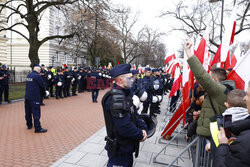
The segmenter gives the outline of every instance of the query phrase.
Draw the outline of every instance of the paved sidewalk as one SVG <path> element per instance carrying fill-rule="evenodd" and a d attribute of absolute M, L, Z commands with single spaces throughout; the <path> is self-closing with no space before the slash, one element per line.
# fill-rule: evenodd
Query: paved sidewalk
<path fill-rule="evenodd" d="M 102 129 L 97 132 L 70 152 L 54 164 L 53 163 L 52 167 L 102 167 L 106 166 L 108 159 L 106 150 L 104 149 L 105 143 L 104 138 L 106 135 L 106 130 L 104 126 Z M 135 159 L 134 167 L 154 167 L 165 166 L 158 163 L 153 163 L 153 159 L 158 152 L 164 147 L 167 141 L 161 138 L 161 133 L 166 124 L 164 120 L 166 116 L 167 100 L 167 96 L 165 96 L 161 106 L 162 113 L 157 118 L 158 123 L 157 126 L 157 130 L 153 137 L 147 139 L 144 143 L 140 143 L 140 150 L 139 157 Z M 157 157 L 157 162 L 170 163 L 173 158 L 184 148 L 179 146 L 173 146 L 171 145 Z M 183 161 L 179 160 L 174 164 L 177 165 L 187 167 L 191 167 L 192 165 L 188 152 L 185 152 L 182 157 Z M 187 145 L 182 134 L 173 143 L 180 145 Z"/>
<path fill-rule="evenodd" d="M 0 167 L 9 167 L 17 166 L 26 167 L 35 166 L 33 167 L 49 166 L 56 162 L 59 159 L 77 146 L 82 142 L 94 134 L 104 126 L 104 122 L 102 109 L 100 101 L 106 91 L 101 91 L 98 99 L 99 103 L 92 103 L 91 96 L 91 92 L 86 92 L 82 93 L 77 96 L 56 100 L 54 97 L 44 101 L 46 105 L 41 107 L 41 123 L 43 128 L 47 128 L 49 132 L 42 134 L 38 134 L 34 133 L 34 129 L 28 130 L 27 129 L 25 121 L 24 101 L 2 105 L 0 107 Z"/>

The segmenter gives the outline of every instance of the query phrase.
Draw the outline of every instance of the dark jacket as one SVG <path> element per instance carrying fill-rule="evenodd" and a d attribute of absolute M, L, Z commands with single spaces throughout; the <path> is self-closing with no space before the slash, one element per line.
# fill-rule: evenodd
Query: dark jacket
<path fill-rule="evenodd" d="M 31 100 L 36 102 L 40 102 L 41 95 L 42 94 L 40 93 L 45 91 L 45 87 L 44 82 L 41 76 L 35 71 L 31 72 L 31 73 L 27 75 L 26 82 L 25 99 L 27 100 Z"/>
<path fill-rule="evenodd" d="M 0 70 L 0 77 L 4 77 L 0 80 L 0 87 L 1 85 L 4 86 L 9 84 L 10 75 L 7 70 Z"/>
<path fill-rule="evenodd" d="M 249 143 L 250 135 L 250 116 L 246 119 L 241 121 L 234 122 L 231 127 L 230 130 L 232 133 L 236 135 L 236 139 L 231 145 L 223 144 L 219 145 L 219 146 L 216 151 L 213 167 L 249 167 L 250 165 L 250 141 Z"/>

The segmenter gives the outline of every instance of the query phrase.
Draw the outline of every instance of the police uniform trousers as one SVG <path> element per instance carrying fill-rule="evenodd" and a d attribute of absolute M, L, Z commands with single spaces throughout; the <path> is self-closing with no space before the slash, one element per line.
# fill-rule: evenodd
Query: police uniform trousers
<path fill-rule="evenodd" d="M 83 79 L 81 79 L 78 84 L 78 93 L 84 92 L 83 91 L 84 89 L 83 84 L 84 86 Z"/>
<path fill-rule="evenodd" d="M 8 99 L 9 95 L 9 85 L 0 85 L 0 102 L 2 102 L 2 96 L 4 93 L 4 99 L 6 102 L 10 99 Z"/>
<path fill-rule="evenodd" d="M 72 85 L 72 95 L 75 95 L 76 94 L 77 84 L 75 81 Z"/>
<path fill-rule="evenodd" d="M 111 156 L 111 155 L 108 150 L 108 155 L 109 159 L 108 162 L 107 167 L 117 167 L 115 166 L 119 167 L 117 166 L 122 167 L 132 167 L 133 165 L 133 156 L 132 152 L 131 154 L 119 154 L 115 156 Z"/>
<path fill-rule="evenodd" d="M 70 81 L 69 83 L 65 83 L 64 86 L 63 90 L 64 96 L 65 97 L 66 97 L 70 96 L 70 91 L 69 93 L 70 85 Z"/>
<path fill-rule="evenodd" d="M 94 89 L 90 90 L 92 91 L 92 100 L 93 102 L 97 101 L 98 96 L 99 92 L 99 89 Z"/>
<path fill-rule="evenodd" d="M 54 97 L 53 92 L 53 84 L 50 80 L 47 84 L 47 89 L 50 93 L 50 97 Z"/>
<path fill-rule="evenodd" d="M 147 114 L 149 106 L 149 102 L 148 101 L 144 101 L 143 104 L 143 108 L 142 113 L 146 113 Z"/>
<path fill-rule="evenodd" d="M 60 98 L 64 97 L 62 95 L 62 86 L 56 86 L 56 98 L 62 97 Z"/>
<path fill-rule="evenodd" d="M 157 109 L 157 103 L 151 103 L 150 108 L 150 116 L 156 113 Z"/>
<path fill-rule="evenodd" d="M 25 115 L 26 123 L 27 127 L 32 127 L 32 116 L 33 114 L 34 124 L 35 130 L 39 130 L 41 129 L 40 118 L 41 114 L 40 109 L 40 102 L 35 101 L 31 100 L 27 100 L 26 98 L 25 103 Z"/>

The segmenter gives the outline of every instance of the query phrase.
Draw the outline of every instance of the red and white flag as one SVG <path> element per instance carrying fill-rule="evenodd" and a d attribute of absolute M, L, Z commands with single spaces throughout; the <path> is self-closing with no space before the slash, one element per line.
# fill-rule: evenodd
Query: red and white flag
<path fill-rule="evenodd" d="M 235 31 L 236 27 L 236 21 L 237 7 L 235 6 L 232 11 L 230 18 L 225 27 L 225 33 L 223 35 L 222 43 L 220 45 L 214 57 L 212 62 L 211 63 L 211 68 L 214 64 L 221 63 L 221 66 L 223 69 L 228 56 L 228 59 L 230 59 L 229 54 L 229 49 L 230 45 L 234 42 Z M 230 60 L 229 61 L 230 63 Z"/>
<path fill-rule="evenodd" d="M 180 68 L 178 67 L 176 67 L 174 79 L 175 79 L 172 86 L 169 96 L 169 98 L 170 98 L 175 95 L 176 92 L 181 88 L 182 82 L 182 77 L 180 72 Z"/>
<path fill-rule="evenodd" d="M 176 58 L 175 54 L 173 54 L 169 56 L 165 59 L 164 64 L 166 64 L 174 59 L 176 59 Z"/>
<path fill-rule="evenodd" d="M 237 63 L 235 67 L 229 74 L 227 79 L 229 80 L 233 80 L 237 83 L 236 84 L 237 89 L 247 90 L 248 86 L 248 83 L 250 79 L 250 50 L 248 50 L 248 51 Z"/>

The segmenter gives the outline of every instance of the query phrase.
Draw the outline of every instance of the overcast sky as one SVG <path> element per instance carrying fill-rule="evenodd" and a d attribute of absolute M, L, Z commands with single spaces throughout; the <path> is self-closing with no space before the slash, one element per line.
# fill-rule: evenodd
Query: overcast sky
<path fill-rule="evenodd" d="M 182 33 L 178 32 L 174 32 L 170 33 L 171 26 L 173 25 L 173 21 L 168 18 L 164 17 L 159 17 L 161 13 L 168 10 L 175 9 L 175 0 L 113 0 L 114 5 L 115 4 L 121 4 L 124 6 L 129 7 L 131 8 L 133 13 L 138 13 L 138 21 L 134 29 L 135 34 L 137 32 L 145 25 L 149 26 L 150 28 L 158 30 L 160 32 L 166 33 L 166 35 L 162 37 L 162 42 L 166 44 L 168 50 L 168 54 L 172 53 L 180 47 L 180 43 L 184 40 L 182 40 L 183 36 Z"/>
<path fill-rule="evenodd" d="M 168 51 L 167 55 L 171 55 L 174 51 L 175 52 L 181 48 L 181 44 L 186 39 L 185 34 L 179 31 L 174 31 L 170 32 L 171 28 L 173 27 L 177 27 L 177 21 L 168 17 L 159 17 L 162 12 L 169 10 L 175 10 L 176 6 L 180 0 L 113 0 L 111 1 L 115 4 L 121 4 L 126 7 L 130 7 L 131 8 L 133 13 L 138 13 L 138 21 L 134 27 L 134 31 L 135 33 L 139 31 L 144 25 L 146 25 L 153 29 L 157 29 L 160 32 L 166 33 L 166 35 L 162 37 L 162 42 L 166 44 L 167 50 Z M 235 40 L 238 41 L 245 41 L 250 39 L 247 36 L 245 32 L 238 35 Z M 185 4 L 190 4 L 195 2 L 192 0 L 185 0 Z M 231 2 L 228 1 L 224 3 L 228 3 L 228 5 L 232 6 Z M 217 3 L 213 5 L 222 5 L 220 4 L 222 3 L 218 2 Z M 224 19 L 226 23 L 226 18 L 224 18 Z"/>

